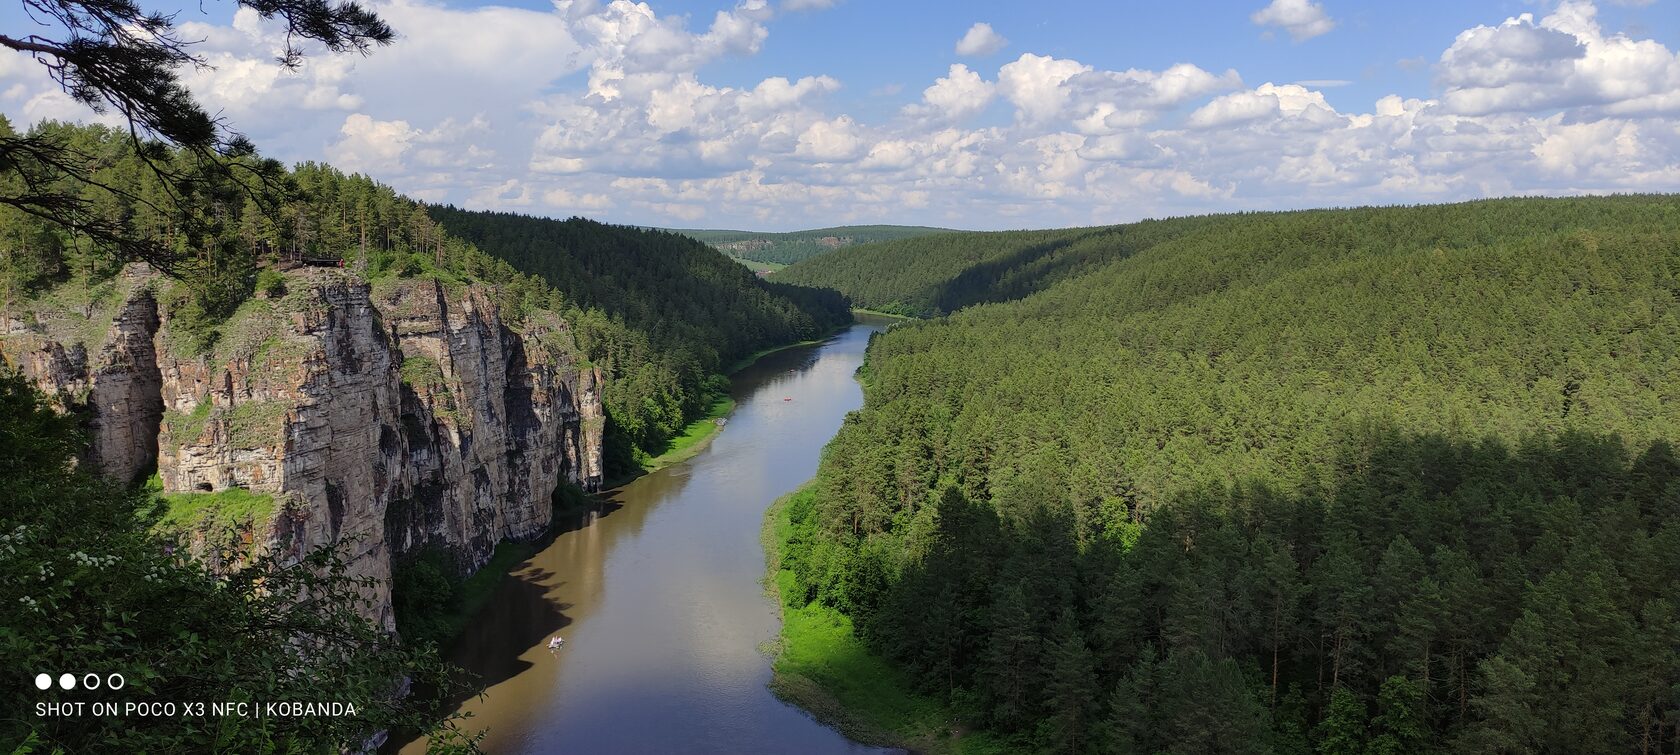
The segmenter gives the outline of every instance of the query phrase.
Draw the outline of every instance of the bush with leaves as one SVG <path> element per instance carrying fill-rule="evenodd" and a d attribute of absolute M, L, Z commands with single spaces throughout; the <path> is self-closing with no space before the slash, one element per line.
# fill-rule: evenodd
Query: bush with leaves
<path fill-rule="evenodd" d="M 217 576 L 187 559 L 151 526 L 162 512 L 155 496 L 88 473 L 72 459 L 83 445 L 72 418 L 58 414 L 17 374 L 0 375 L 0 523 L 0 656 L 21 682 L 39 673 L 120 674 L 127 680 L 122 690 L 37 690 L 30 681 L 5 687 L 0 740 L 71 752 L 303 751 L 330 752 L 390 729 L 432 727 L 435 699 L 401 694 L 411 680 L 415 689 L 445 689 L 444 668 L 429 651 L 412 649 L 363 617 L 368 585 L 347 575 L 344 563 L 332 550 L 316 551 L 294 564 L 270 557 L 229 575 Z M 357 715 L 337 717 L 217 717 L 209 712 L 169 717 L 38 715 L 37 702 L 194 703 L 341 702 L 354 704 Z"/>

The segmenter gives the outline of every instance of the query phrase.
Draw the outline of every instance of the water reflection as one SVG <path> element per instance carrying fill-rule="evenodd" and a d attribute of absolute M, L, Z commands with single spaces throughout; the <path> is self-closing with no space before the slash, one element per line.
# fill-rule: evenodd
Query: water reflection
<path fill-rule="evenodd" d="M 768 693 L 769 663 L 758 648 L 778 631 L 774 607 L 762 593 L 763 555 L 758 540 L 764 507 L 814 474 L 821 447 L 832 437 L 847 412 L 861 405 L 861 391 L 853 379 L 869 335 L 883 326 L 877 321 L 861 323 L 820 346 L 774 353 L 735 377 L 736 411 L 712 443 L 692 460 L 647 476 L 609 494 L 604 514 L 559 535 L 513 573 L 452 651 L 452 661 L 482 676 L 485 695 L 461 704 L 473 727 L 489 727 L 484 746 L 489 752 L 868 752 Z M 563 634 L 567 644 L 556 652 L 545 647 L 552 635 Z"/>

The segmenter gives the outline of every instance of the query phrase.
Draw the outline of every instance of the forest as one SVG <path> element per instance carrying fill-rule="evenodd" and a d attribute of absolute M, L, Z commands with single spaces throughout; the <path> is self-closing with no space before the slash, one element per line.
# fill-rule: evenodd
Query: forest
<path fill-rule="evenodd" d="M 201 562 L 178 557 L 167 503 L 150 488 L 108 478 L 81 460 L 88 443 L 80 415 L 64 412 L 9 366 L 0 373 L 0 566 L 5 599 L 0 599 L 0 653 L 21 675 L 7 690 L 0 739 L 19 751 L 327 751 L 387 729 L 434 729 L 448 748 L 471 742 L 433 707 L 456 689 L 431 647 L 405 643 L 364 618 L 368 602 L 363 581 L 350 576 L 341 557 L 328 549 L 305 555 L 300 569 L 278 555 L 261 557 L 233 574 L 214 575 Z M 370 277 L 428 274 L 453 285 L 472 279 L 494 286 L 505 314 L 516 319 L 534 308 L 565 304 L 551 288 L 442 235 L 415 205 L 376 184 L 319 166 L 300 166 L 276 186 L 242 182 L 239 171 L 204 171 L 188 182 L 166 187 L 148 160 L 166 160 L 162 170 L 195 171 L 203 167 L 181 152 L 141 155 L 127 134 L 101 127 L 43 123 L 29 133 L 89 161 L 92 182 L 78 188 L 107 227 L 171 250 L 177 263 L 160 299 L 195 349 L 214 349 L 226 319 L 255 288 L 285 285 L 275 265 L 306 255 L 342 255 Z M 78 312 L 102 335 L 119 296 L 111 285 L 124 260 L 63 227 L 9 206 L 0 208 L 0 291 L 4 313 L 35 307 Z M 34 706 L 42 698 L 22 670 L 120 673 L 133 700 L 207 701 L 316 700 L 323 689 L 360 705 L 357 715 L 331 719 L 186 716 L 41 715 Z M 436 694 L 396 695 L 396 680 L 405 678 Z M 14 193 L 26 183 L 15 164 L 0 179 Z"/>
<path fill-rule="evenodd" d="M 219 326 L 258 285 L 274 285 L 275 266 L 305 259 L 340 260 L 367 278 L 427 276 L 452 284 L 478 280 L 496 289 L 504 314 L 516 320 L 532 308 L 550 309 L 567 319 L 583 357 L 603 367 L 607 381 L 606 474 L 617 479 L 637 471 L 640 460 L 657 453 L 725 387 L 718 372 L 738 358 L 769 346 L 814 337 L 850 320 L 849 304 L 835 292 L 762 281 L 706 246 L 672 234 L 609 226 L 578 219 L 563 222 L 424 206 L 362 176 L 348 176 L 326 165 L 305 163 L 285 173 L 276 185 L 242 182 L 237 172 L 206 173 L 179 202 L 195 215 L 189 223 L 160 209 L 178 204 L 125 135 L 107 128 L 46 123 L 33 127 L 30 135 L 49 135 L 98 163 L 94 177 L 109 189 L 85 188 L 101 213 L 140 236 L 156 238 L 176 253 L 181 286 L 164 302 L 178 322 L 194 324 L 204 349 L 212 347 Z M 72 298 L 91 296 L 122 269 L 120 259 L 64 233 L 48 222 L 7 206 L 0 211 L 0 294 L 8 306 L 61 293 Z M 183 173 L 196 168 L 189 155 L 169 155 Z"/>
<path fill-rule="evenodd" d="M 870 225 L 866 226 L 843 226 L 791 232 L 763 232 L 728 230 L 675 229 L 671 232 L 692 238 L 712 246 L 734 257 L 777 266 L 789 265 L 839 248 L 948 232 L 946 229 L 917 226 Z"/>
<path fill-rule="evenodd" d="M 1680 459 L 1673 448 L 1680 431 L 1680 197 L 1625 196 L 1217 216 L 1058 232 L 941 236 L 838 251 L 788 269 L 787 280 L 838 287 L 861 305 L 939 317 L 877 335 L 860 375 L 867 399 L 827 449 L 815 485 L 788 505 L 791 524 L 781 550 L 783 599 L 841 610 L 865 643 L 909 673 L 920 689 L 1018 752 L 1680 752 Z M 902 267 L 879 266 L 891 246 Z"/>
<path fill-rule="evenodd" d="M 1004 301 L 1019 298 L 1058 280 L 1087 270 L 1137 245 L 1132 239 L 1149 226 L 1140 223 L 1138 227 L 944 234 L 865 245 L 807 259 L 771 275 L 776 281 L 833 287 L 845 291 L 858 307 L 895 315 L 923 318 L 946 314 L 974 303 Z M 1173 228 L 1195 220 L 1173 223 Z"/>
<path fill-rule="evenodd" d="M 832 290 L 766 282 L 706 245 L 677 233 L 607 225 L 577 217 L 563 221 L 504 213 L 468 211 L 436 205 L 429 211 L 447 232 L 555 287 L 566 299 L 587 310 L 574 316 L 587 327 L 605 320 L 616 328 L 603 333 L 605 347 L 626 356 L 609 382 L 607 444 L 608 478 L 621 476 L 639 463 L 633 452 L 658 453 L 664 444 L 728 388 L 718 374 L 735 361 L 768 347 L 817 337 L 851 321 L 849 301 Z"/>

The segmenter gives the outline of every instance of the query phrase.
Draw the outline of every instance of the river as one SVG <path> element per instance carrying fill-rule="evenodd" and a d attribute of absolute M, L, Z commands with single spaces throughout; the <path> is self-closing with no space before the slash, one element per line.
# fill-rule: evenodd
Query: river
<path fill-rule="evenodd" d="M 888 321 L 860 316 L 859 323 L 821 344 L 771 353 L 732 378 L 737 408 L 702 453 L 607 492 L 602 512 L 558 535 L 546 548 L 516 567 L 451 650 L 451 661 L 481 677 L 484 695 L 461 704 L 468 729 L 488 729 L 481 746 L 489 753 L 790 752 L 805 753 L 878 752 L 848 740 L 769 693 L 770 661 L 763 649 L 780 631 L 776 605 L 763 592 L 764 556 L 759 539 L 766 506 L 813 476 L 822 448 L 835 435 L 846 413 L 862 405 L 861 389 L 854 379 L 870 335 Z M 547 638 L 559 634 L 566 640 L 561 650 L 546 650 Z M 403 753 L 424 749 L 414 742 Z"/>

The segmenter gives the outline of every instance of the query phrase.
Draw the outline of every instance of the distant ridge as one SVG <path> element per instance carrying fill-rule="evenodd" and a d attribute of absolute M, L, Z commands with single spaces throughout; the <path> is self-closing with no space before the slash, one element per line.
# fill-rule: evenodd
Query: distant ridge
<path fill-rule="evenodd" d="M 698 240 L 724 252 L 760 272 L 777 269 L 837 249 L 861 244 L 910 238 L 954 231 L 950 229 L 919 226 L 875 225 L 855 225 L 824 228 L 790 232 L 765 232 L 740 230 L 662 229 Z"/>

